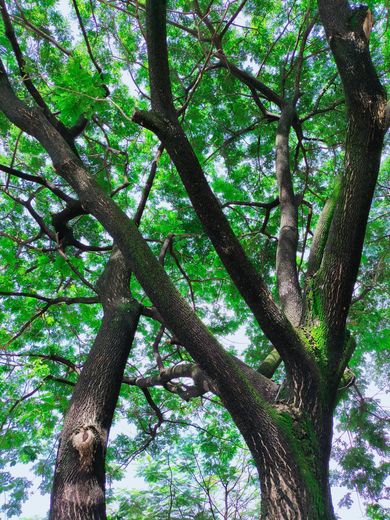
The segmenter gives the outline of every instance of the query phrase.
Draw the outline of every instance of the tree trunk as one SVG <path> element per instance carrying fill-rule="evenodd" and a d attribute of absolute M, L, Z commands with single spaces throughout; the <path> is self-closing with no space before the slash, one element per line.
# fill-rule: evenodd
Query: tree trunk
<path fill-rule="evenodd" d="M 99 293 L 105 310 L 102 324 L 80 376 L 71 400 L 69 409 L 65 418 L 58 451 L 51 499 L 50 520 L 101 520 L 106 518 L 105 503 L 105 457 L 107 440 L 122 380 L 124 370 L 138 322 L 140 311 L 139 304 L 133 301 L 129 292 L 129 272 L 126 268 L 121 253 L 115 249 L 99 282 Z"/>
<path fill-rule="evenodd" d="M 332 414 L 324 414 L 320 424 L 316 417 L 316 427 L 307 413 L 302 412 L 291 406 L 278 403 L 275 407 L 277 412 L 271 413 L 271 420 L 266 426 L 262 418 L 258 427 L 240 424 L 240 428 L 250 449 L 258 469 L 261 492 L 261 520 L 335 520 L 329 484 L 329 465 L 331 441 Z"/>
<path fill-rule="evenodd" d="M 251 453 L 258 470 L 261 492 L 261 511 L 258 516 L 263 520 L 335 520 L 329 485 L 329 464 L 331 448 L 333 415 L 337 393 L 337 384 L 327 385 L 318 371 L 309 372 L 304 369 L 293 373 L 280 388 L 277 395 L 267 401 L 237 364 L 235 376 L 247 388 L 233 396 L 226 396 L 227 392 L 223 385 L 219 385 L 220 395 L 223 402 L 241 433 Z M 237 380 L 230 380 L 230 385 L 237 389 L 240 385 Z"/>
<path fill-rule="evenodd" d="M 335 520 L 330 491 L 327 472 L 318 479 L 313 478 L 309 473 L 305 478 L 300 477 L 296 470 L 300 461 L 293 457 L 284 456 L 282 465 L 271 464 L 262 471 L 263 477 L 260 481 L 261 491 L 261 520 L 268 520 Z"/>

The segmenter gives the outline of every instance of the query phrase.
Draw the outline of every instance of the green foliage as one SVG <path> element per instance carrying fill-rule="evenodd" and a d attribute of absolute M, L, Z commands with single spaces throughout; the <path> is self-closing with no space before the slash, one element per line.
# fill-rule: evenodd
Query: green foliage
<path fill-rule="evenodd" d="M 259 494 L 255 476 L 255 469 L 233 426 L 221 421 L 217 410 L 213 410 L 214 416 L 210 415 L 209 405 L 202 412 L 202 424 L 207 425 L 207 431 L 190 427 L 189 431 L 180 433 L 180 441 L 173 452 L 169 444 L 172 440 L 170 432 L 162 433 L 158 441 L 158 447 L 152 447 L 150 453 L 140 457 L 137 464 L 139 475 L 143 477 L 148 487 L 139 491 L 122 490 L 113 492 L 109 500 L 109 519 L 114 520 L 121 518 L 135 520 L 159 518 L 175 518 L 207 520 L 217 517 L 232 517 L 245 509 L 245 518 L 252 519 L 258 518 Z"/>
<path fill-rule="evenodd" d="M 51 217 L 66 206 L 52 191 L 27 180 L 0 172 L 0 291 L 14 295 L 0 295 L 0 361 L 0 449 L 2 453 L 0 488 L 8 497 L 3 513 L 20 517 L 22 502 L 28 498 L 29 481 L 12 477 L 12 467 L 20 463 L 32 466 L 31 479 L 39 477 L 44 493 L 50 489 L 56 442 L 73 387 L 101 322 L 101 305 L 48 300 L 95 297 L 90 285 L 95 285 L 108 259 L 110 239 L 93 217 L 84 215 L 70 222 L 76 240 L 101 250 L 84 252 L 72 245 L 60 254 Z M 25 69 L 50 108 L 64 125 L 73 126 L 81 115 L 91 120 L 76 142 L 78 153 L 102 187 L 130 217 L 135 212 L 159 144 L 154 134 L 142 130 L 130 120 L 135 107 L 149 109 L 148 69 L 143 34 L 145 14 L 130 2 L 77 1 L 95 61 L 103 73 L 93 64 L 73 9 L 68 2 L 49 0 L 7 2 L 26 63 Z M 150 391 L 165 420 L 150 438 L 158 419 L 139 388 L 123 385 L 115 419 L 122 431 L 108 446 L 107 472 L 111 483 L 124 477 L 124 467 L 136 458 L 148 490 L 113 492 L 110 498 L 110 519 L 184 518 L 202 520 L 219 517 L 225 491 L 237 482 L 229 496 L 230 508 L 245 509 L 245 520 L 255 519 L 259 500 L 252 463 L 247 459 L 242 440 L 220 403 L 198 398 L 187 403 L 160 386 Z M 188 0 L 170 2 L 168 39 L 175 105 L 179 108 L 191 92 L 182 122 L 219 202 L 270 202 L 278 196 L 274 167 L 276 122 L 264 118 L 249 89 L 222 67 L 207 67 L 217 61 L 206 38 L 195 38 L 191 31 L 207 37 L 207 28 L 190 14 L 193 3 Z M 358 345 L 350 365 L 356 376 L 361 399 L 352 392 L 336 411 L 341 438 L 336 437 L 334 455 L 340 466 L 333 482 L 358 490 L 373 520 L 388 518 L 377 501 L 383 498 L 386 472 L 385 419 L 378 400 L 363 397 L 370 381 L 380 386 L 389 371 L 387 320 L 388 260 L 385 195 L 390 159 L 383 163 L 368 227 L 366 243 L 348 325 Z M 156 177 L 139 227 L 157 257 L 168 234 L 175 234 L 165 260 L 165 270 L 213 333 L 255 369 L 271 348 L 228 276 L 204 232 L 166 151 L 158 161 Z M 343 91 L 320 24 L 315 22 L 305 51 L 298 108 L 303 124 L 305 154 L 295 135 L 290 136 L 294 188 L 308 204 L 299 206 L 298 263 L 303 274 L 314 229 L 325 202 L 343 169 L 345 128 Z M 288 1 L 250 0 L 224 37 L 224 51 L 231 61 L 286 97 L 292 97 L 297 63 L 297 50 L 308 15 L 315 15 L 315 3 L 307 0 Z M 244 247 L 276 298 L 275 261 L 280 210 L 231 204 L 223 209 Z M 0 163 L 43 178 L 69 196 L 75 196 L 54 171 L 40 145 L 13 126 L 0 113 Z M 160 325 L 143 316 L 125 373 L 128 378 L 158 373 L 152 346 Z M 380 75 L 384 74 L 390 46 L 385 40 L 385 2 L 369 2 L 377 21 L 369 44 Z M 19 78 L 18 64 L 0 23 L 0 50 L 15 90 L 30 106 L 33 102 Z M 193 360 L 166 330 L 158 350 L 167 366 Z M 232 15 L 237 3 L 215 0 L 210 15 L 215 25 Z M 131 283 L 132 294 L 147 306 L 150 302 L 133 276 Z M 277 106 L 263 99 L 267 111 L 276 112 Z M 283 366 L 273 377 L 279 383 L 284 377 Z M 238 332 L 236 349 L 228 338 Z M 108 85 L 110 96 L 106 98 L 103 83 Z M 308 232 L 309 206 L 313 214 Z M 203 10 L 210 2 L 199 1 Z M 52 232 L 49 237 L 41 222 Z"/>
<path fill-rule="evenodd" d="M 337 432 L 333 448 L 333 455 L 338 464 L 338 469 L 334 471 L 332 477 L 333 483 L 344 486 L 350 490 L 356 491 L 367 503 L 367 515 L 378 514 L 377 518 L 381 518 L 380 513 L 383 509 L 382 501 L 387 499 L 387 491 L 386 482 L 389 472 L 389 449 L 387 440 L 388 412 L 383 408 L 380 399 L 366 398 L 358 391 L 368 382 L 361 378 L 357 387 L 349 398 L 339 405 Z M 351 494 L 347 494 L 342 503 L 348 506 L 348 498 Z M 372 364 L 367 359 L 366 366 Z"/>

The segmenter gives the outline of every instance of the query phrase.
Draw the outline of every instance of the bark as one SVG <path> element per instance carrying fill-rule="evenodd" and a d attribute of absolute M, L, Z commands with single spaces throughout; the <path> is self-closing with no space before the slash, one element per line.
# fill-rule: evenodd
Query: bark
<path fill-rule="evenodd" d="M 281 363 L 281 359 L 279 354 L 276 349 L 272 349 L 272 350 L 265 358 L 262 362 L 258 369 L 259 373 L 268 378 L 272 378 L 275 372 Z"/>
<path fill-rule="evenodd" d="M 259 471 L 261 492 L 261 520 L 285 519 L 290 520 L 335 520 L 332 503 L 328 478 L 329 474 L 328 466 L 331 441 L 331 414 L 323 417 L 324 435 L 320 441 L 315 433 L 311 421 L 299 411 L 284 405 L 277 405 L 273 420 L 265 440 L 258 431 L 253 431 L 251 439 L 246 439 Z"/>
<path fill-rule="evenodd" d="M 276 145 L 276 175 L 278 183 L 281 214 L 279 236 L 276 259 L 277 286 L 282 307 L 290 321 L 296 326 L 300 325 L 302 310 L 302 302 L 296 262 L 296 255 L 298 243 L 298 208 L 294 193 L 292 178 L 290 167 L 289 136 L 295 113 L 294 103 L 290 103 L 283 108 L 277 130 Z"/>
<path fill-rule="evenodd" d="M 379 169 L 383 140 L 386 129 L 386 96 L 372 63 L 367 39 L 363 29 L 364 14 L 367 10 L 362 6 L 352 9 L 346 0 L 318 0 L 320 13 L 331 49 L 343 84 L 346 100 L 348 128 L 346 142 L 345 169 L 340 181 L 340 189 L 329 230 L 316 286 L 321 289 L 321 312 L 328 328 L 329 344 L 334 366 L 338 363 L 343 354 L 345 325 L 360 262 L 367 221 Z"/>
<path fill-rule="evenodd" d="M 129 271 L 119 250 L 115 247 L 113 252 L 99 283 L 99 293 L 104 309 L 102 324 L 76 385 L 64 423 L 60 439 L 52 490 L 50 516 L 50 520 L 101 520 L 106 518 L 105 505 L 105 453 L 110 428 L 119 393 L 124 370 L 140 314 L 140 307 L 131 297 L 129 290 Z"/>
<path fill-rule="evenodd" d="M 334 213 L 339 193 L 340 183 L 338 180 L 332 194 L 327 200 L 322 211 L 315 230 L 308 260 L 308 266 L 306 274 L 306 280 L 312 278 L 318 271 L 321 265 L 322 259 Z"/>

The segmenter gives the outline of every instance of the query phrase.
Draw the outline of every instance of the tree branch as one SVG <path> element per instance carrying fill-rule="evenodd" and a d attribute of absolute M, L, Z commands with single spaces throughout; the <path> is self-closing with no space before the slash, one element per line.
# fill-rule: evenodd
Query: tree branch
<path fill-rule="evenodd" d="M 257 371 L 264 376 L 268 378 L 272 378 L 275 372 L 279 366 L 281 362 L 281 358 L 279 354 L 276 349 L 272 349 L 271 351 L 262 362 L 259 367 Z"/>
<path fill-rule="evenodd" d="M 257 207 L 269 210 L 273 209 L 279 205 L 279 197 L 270 202 L 266 203 L 265 203 L 253 201 L 229 201 L 221 204 L 222 209 L 223 208 L 228 207 L 235 205 L 253 207 Z"/>
<path fill-rule="evenodd" d="M 143 212 L 146 206 L 146 203 L 150 194 L 151 190 L 156 174 L 158 163 L 161 156 L 164 150 L 164 145 L 160 144 L 157 151 L 155 158 L 153 160 L 149 175 L 144 187 L 142 195 L 134 217 L 134 223 L 139 226 Z"/>
<path fill-rule="evenodd" d="M 137 227 L 103 190 L 81 164 L 80 160 L 61 136 L 50 124 L 40 110 L 29 108 L 15 96 L 9 82 L 4 68 L 0 61 L 0 108 L 9 120 L 37 139 L 49 154 L 55 166 L 57 173 L 69 183 L 78 195 L 84 209 L 95 216 L 118 245 L 126 261 L 155 307 L 159 310 L 166 326 L 174 333 L 206 374 L 216 381 L 225 405 L 235 418 L 242 414 L 248 418 L 250 424 L 256 420 L 251 411 L 259 408 L 259 401 L 251 383 L 243 374 L 241 366 L 237 365 L 196 315 L 173 285 L 171 281 L 138 231 Z M 289 358 L 291 369 L 306 367 L 306 374 L 316 380 L 317 374 L 314 363 L 306 353 L 298 336 L 286 318 L 282 316 L 276 307 L 272 306 L 271 311 L 260 317 L 266 322 L 269 333 L 284 355 Z M 251 291 L 258 302 L 260 291 L 263 298 L 269 298 L 268 291 L 264 293 L 256 284 L 257 274 L 255 270 L 256 277 L 251 276 Z M 220 211 L 219 204 L 215 203 Z"/>
<path fill-rule="evenodd" d="M 295 337 L 295 332 L 284 315 L 279 311 L 262 279 L 246 255 L 240 243 L 234 234 L 220 206 L 208 183 L 198 160 L 185 134 L 178 121 L 173 107 L 168 62 L 165 28 L 165 2 L 160 0 L 155 2 L 147 1 L 147 32 L 150 80 L 153 112 L 135 112 L 133 120 L 154 131 L 165 146 L 174 163 L 201 222 L 230 276 L 266 334 L 280 351 L 282 356 L 290 357 L 289 345 L 294 345 L 294 360 L 301 347 L 299 339 Z"/>
<path fill-rule="evenodd" d="M 49 309 L 52 304 L 51 302 L 50 302 L 45 305 L 26 322 L 13 337 L 9 340 L 3 345 L 0 348 L 5 349 L 23 334 L 31 325 L 35 320 L 39 318 Z"/>
<path fill-rule="evenodd" d="M 14 168 L 1 164 L 0 165 L 0 170 L 10 175 L 32 182 L 39 184 L 47 188 L 58 197 L 67 202 L 70 202 L 75 200 L 70 196 L 45 179 L 44 177 L 28 174 Z"/>
<path fill-rule="evenodd" d="M 0 296 L 10 296 L 32 298 L 37 299 L 51 304 L 52 305 L 64 303 L 67 305 L 80 304 L 94 304 L 99 303 L 98 297 L 63 297 L 51 298 L 41 295 L 34 293 L 26 292 L 4 291 L 0 291 Z"/>
<path fill-rule="evenodd" d="M 128 385 L 137 386 L 140 388 L 147 388 L 155 386 L 165 386 L 173 380 L 183 378 L 191 378 L 194 382 L 195 388 L 186 386 L 185 390 L 174 388 L 170 390 L 187 400 L 190 398 L 197 397 L 211 391 L 216 395 L 221 395 L 218 386 L 214 380 L 210 379 L 198 365 L 193 363 L 184 363 L 161 369 L 159 374 L 146 377 L 124 377 L 123 382 Z M 273 402 L 278 389 L 277 385 L 258 371 L 254 370 L 236 357 L 232 355 L 231 360 L 244 371 L 245 375 L 263 398 L 269 402 Z M 274 364 L 280 364 L 280 356 L 279 360 L 274 362 Z M 268 368 L 271 364 L 269 357 Z M 264 371 L 266 371 L 265 365 L 263 365 Z M 276 360 L 276 353 L 273 358 Z M 276 370 L 277 366 L 273 369 Z"/>
<path fill-rule="evenodd" d="M 341 180 L 338 179 L 331 195 L 325 203 L 315 230 L 308 260 L 308 267 L 306 275 L 306 279 L 308 280 L 315 275 L 320 268 L 332 221 L 336 204 L 338 199 Z"/>
<path fill-rule="evenodd" d="M 242 0 L 240 4 L 234 13 L 227 22 L 222 30 L 219 35 L 220 39 L 222 40 L 224 35 L 225 35 L 231 25 L 242 10 L 247 2 L 247 0 Z"/>
<path fill-rule="evenodd" d="M 281 108 L 284 106 L 285 102 L 282 97 L 281 97 L 275 92 L 249 73 L 239 68 L 227 59 L 224 53 L 216 53 L 216 57 L 220 59 L 220 66 L 225 68 L 234 76 L 250 88 L 261 93 L 263 97 L 269 101 L 274 103 Z"/>
<path fill-rule="evenodd" d="M 302 70 L 304 57 L 304 53 L 307 41 L 312 30 L 317 20 L 318 16 L 317 14 L 311 21 L 308 21 L 310 16 L 310 7 L 306 13 L 304 23 L 305 25 L 307 22 L 307 26 L 303 33 L 300 46 L 298 55 L 295 66 L 296 70 L 294 84 L 294 98 L 298 99 L 300 92 L 300 87 Z"/>
<path fill-rule="evenodd" d="M 362 6 L 351 9 L 346 0 L 319 0 L 320 13 L 331 49 L 343 84 L 346 102 L 348 126 L 346 142 L 345 169 L 341 179 L 340 190 L 335 207 L 321 264 L 321 271 L 316 282 L 321 298 L 322 308 L 329 332 L 331 350 L 340 352 L 345 330 L 345 324 L 359 267 L 368 216 L 379 169 L 385 129 L 386 95 L 377 75 L 370 56 L 368 41 L 363 29 L 364 14 L 368 9 Z"/>
<path fill-rule="evenodd" d="M 61 52 L 67 56 L 71 56 L 72 53 L 59 44 L 55 39 L 46 32 L 40 29 L 29 21 L 26 17 L 21 9 L 19 9 L 20 13 L 20 17 L 15 15 L 13 19 L 16 23 L 26 28 L 37 35 L 44 40 L 48 41 L 50 43 L 55 47 Z"/>
<path fill-rule="evenodd" d="M 64 251 L 67 246 L 73 246 L 83 251 L 111 251 L 113 246 L 93 246 L 84 244 L 75 238 L 71 227 L 69 227 L 68 223 L 75 218 L 81 216 L 88 214 L 83 207 L 79 200 L 72 199 L 68 201 L 66 208 L 59 212 L 52 215 L 52 223 L 56 231 L 57 237 L 57 241 L 62 251 Z"/>
<path fill-rule="evenodd" d="M 277 131 L 276 144 L 276 175 L 278 184 L 281 213 L 280 228 L 276 259 L 276 267 L 278 291 L 282 307 L 290 321 L 297 327 L 300 323 L 302 311 L 302 302 L 296 262 L 296 257 L 298 242 L 298 210 L 297 203 L 294 193 L 291 173 L 289 164 L 290 160 L 289 147 L 289 135 L 295 113 L 294 104 L 289 104 L 283 108 Z"/>

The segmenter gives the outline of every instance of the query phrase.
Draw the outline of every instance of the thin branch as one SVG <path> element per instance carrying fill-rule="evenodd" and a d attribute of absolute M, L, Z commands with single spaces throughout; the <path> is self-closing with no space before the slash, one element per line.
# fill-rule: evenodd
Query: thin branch
<path fill-rule="evenodd" d="M 302 69 L 304 57 L 304 53 L 307 41 L 312 30 L 314 26 L 317 21 L 317 16 L 315 16 L 308 24 L 303 34 L 299 51 L 295 66 L 296 67 L 296 71 L 294 85 L 294 98 L 298 98 L 300 92 L 300 88 Z M 304 23 L 306 23 L 310 14 L 310 9 L 308 9 L 306 13 Z"/>
<path fill-rule="evenodd" d="M 9 358 L 22 357 L 35 357 L 59 363 L 69 368 L 74 372 L 79 375 L 81 372 L 81 368 L 74 363 L 67 359 L 62 356 L 55 354 L 42 354 L 34 352 L 19 352 L 17 353 L 4 351 L 1 355 L 5 356 Z"/>
<path fill-rule="evenodd" d="M 67 305 L 80 304 L 94 304 L 99 303 L 98 297 L 63 297 L 51 298 L 41 295 L 34 293 L 26 292 L 4 291 L 0 291 L 0 296 L 23 297 L 28 298 L 32 298 L 37 299 L 43 301 L 52 305 L 64 303 Z"/>
<path fill-rule="evenodd" d="M 153 350 L 153 354 L 159 371 L 161 372 L 164 368 L 164 365 L 159 350 L 159 346 L 165 331 L 165 326 L 161 325 L 152 346 Z"/>
<path fill-rule="evenodd" d="M 257 127 L 261 121 L 262 120 L 257 120 L 253 122 L 253 123 L 246 127 L 236 132 L 232 133 L 232 135 L 223 142 L 221 146 L 220 146 L 215 150 L 208 156 L 206 157 L 204 161 L 205 163 L 211 159 L 213 157 L 220 151 L 228 146 L 241 136 L 244 135 Z"/>
<path fill-rule="evenodd" d="M 10 163 L 10 168 L 13 168 L 15 162 L 19 144 L 21 138 L 23 134 L 23 131 L 20 131 L 16 139 L 12 156 Z M 8 171 L 8 174 L 5 187 L 5 191 L 9 191 L 8 190 L 10 179 L 10 174 Z"/>
<path fill-rule="evenodd" d="M 164 266 L 165 260 L 166 255 L 169 249 L 174 236 L 172 233 L 169 233 L 165 240 L 164 239 L 163 245 L 160 252 L 159 257 L 159 262 L 160 262 L 162 266 Z"/>
<path fill-rule="evenodd" d="M 233 23 L 236 18 L 242 10 L 245 5 L 247 2 L 247 0 L 242 0 L 241 4 L 238 7 L 235 12 L 228 21 L 225 25 L 223 29 L 220 33 L 219 36 L 221 40 L 222 40 L 229 28 Z"/>
<path fill-rule="evenodd" d="M 317 98 L 314 103 L 313 107 L 312 112 L 314 112 L 318 109 L 320 102 L 322 98 L 338 77 L 338 73 L 337 72 L 331 76 L 324 85 L 321 89 Z M 304 119 L 305 118 L 301 119 L 304 120 Z"/>
<path fill-rule="evenodd" d="M 0 426 L 0 431 L 2 431 L 4 426 L 7 422 L 8 418 L 19 405 L 24 401 L 28 399 L 34 395 L 43 385 L 45 381 L 44 379 L 40 384 L 31 391 L 21 397 L 21 398 L 17 399 L 11 407 L 6 414 L 6 417 Z"/>
<path fill-rule="evenodd" d="M 157 428 L 161 425 L 164 420 L 163 414 L 162 413 L 159 407 L 157 406 L 152 397 L 149 390 L 147 388 L 143 388 L 141 389 L 148 403 L 154 411 L 158 419 L 158 423 L 154 426 L 153 433 L 155 434 L 157 430 Z"/>
<path fill-rule="evenodd" d="M 97 290 L 79 271 L 72 263 L 65 253 L 60 249 L 58 251 L 60 255 L 61 256 L 62 256 L 70 268 L 82 282 L 94 292 L 98 294 Z"/>
<path fill-rule="evenodd" d="M 83 21 L 79 10 L 78 5 L 76 0 L 71 0 L 74 7 L 79 24 L 87 49 L 88 54 L 98 73 L 102 81 L 101 85 L 105 92 L 106 96 L 110 96 L 110 92 L 107 86 L 104 82 L 103 77 L 103 72 L 101 68 L 94 57 L 90 44 L 87 33 L 85 29 Z"/>
<path fill-rule="evenodd" d="M 343 98 L 335 101 L 326 107 L 322 108 L 318 108 L 314 109 L 300 119 L 301 123 L 302 123 L 312 118 L 317 115 L 326 113 L 334 111 L 335 108 L 344 104 L 345 100 Z"/>
<path fill-rule="evenodd" d="M 135 214 L 134 219 L 134 223 L 139 226 L 141 219 L 143 213 L 155 178 L 158 164 L 160 158 L 164 150 L 164 145 L 160 144 L 158 148 L 157 152 L 152 164 L 148 178 L 144 187 L 143 193 Z"/>
<path fill-rule="evenodd" d="M 51 240 L 55 241 L 56 239 L 54 232 L 48 227 L 41 216 L 36 212 L 31 203 L 31 198 L 26 201 L 18 198 L 12 195 L 8 192 L 5 192 L 7 196 L 24 207 L 38 224 L 41 231 L 48 236 Z"/>
<path fill-rule="evenodd" d="M 73 387 L 77 386 L 75 385 L 77 384 L 65 378 L 57 377 L 59 376 L 48 375 L 47 377 L 46 375 L 46 380 L 49 380 L 63 384 L 65 384 L 69 386 Z"/>
<path fill-rule="evenodd" d="M 302 201 L 303 205 L 304 203 L 308 208 L 308 213 L 305 232 L 302 247 L 301 257 L 298 269 L 298 274 L 301 270 L 305 254 L 306 245 L 309 234 L 313 234 L 311 232 L 311 221 L 313 213 L 313 209 L 312 204 L 307 201 Z"/>
<path fill-rule="evenodd" d="M 28 29 L 37 35 L 44 40 L 48 41 L 50 43 L 60 51 L 64 54 L 69 57 L 73 54 L 73 53 L 65 48 L 60 44 L 50 35 L 36 26 L 29 20 L 25 16 L 23 12 L 18 5 L 21 16 L 13 16 L 13 20 L 19 25 L 23 26 L 24 28 Z"/>
<path fill-rule="evenodd" d="M 32 324 L 35 320 L 39 318 L 51 307 L 52 303 L 50 302 L 49 302 L 30 318 L 19 330 L 14 336 L 3 345 L 2 344 L 1 349 L 5 349 L 12 343 L 22 335 Z"/>
<path fill-rule="evenodd" d="M 241 69 L 236 66 L 230 61 L 227 58 L 224 53 L 215 53 L 216 57 L 221 61 L 219 62 L 220 66 L 225 68 L 234 76 L 249 87 L 259 92 L 269 101 L 274 103 L 281 108 L 283 107 L 285 103 L 283 99 L 274 91 L 255 77 L 249 73 Z"/>
<path fill-rule="evenodd" d="M 196 311 L 195 296 L 190 277 L 188 275 L 181 265 L 178 258 L 174 251 L 173 246 L 173 242 L 172 240 L 169 246 L 170 248 L 170 253 L 174 260 L 180 272 L 181 272 L 189 287 L 193 310 Z"/>
<path fill-rule="evenodd" d="M 41 252 L 44 251 L 40 248 L 32 246 L 31 243 L 41 238 L 43 234 L 41 230 L 36 236 L 35 234 L 35 236 L 25 240 L 19 238 L 12 235 L 11 234 L 0 231 L 0 236 L 7 238 L 11 240 L 17 244 L 22 247 L 25 247 L 32 250 Z"/>
<path fill-rule="evenodd" d="M 23 172 L 12 167 L 0 164 L 0 170 L 10 175 L 32 182 L 39 184 L 49 189 L 50 191 L 63 200 L 68 202 L 76 200 L 64 192 L 48 181 L 44 177 L 28 174 Z"/>
<path fill-rule="evenodd" d="M 248 85 L 252 95 L 252 97 L 260 110 L 265 120 L 269 122 L 276 121 L 280 120 L 280 115 L 272 112 L 268 111 L 262 102 L 258 94 L 256 89 L 251 86 Z"/>
<path fill-rule="evenodd" d="M 230 201 L 226 202 L 221 205 L 222 208 L 229 207 L 235 205 L 253 207 L 257 207 L 269 210 L 274 208 L 278 206 L 279 204 L 279 196 L 272 201 L 267 203 L 258 202 L 254 201 Z"/>

